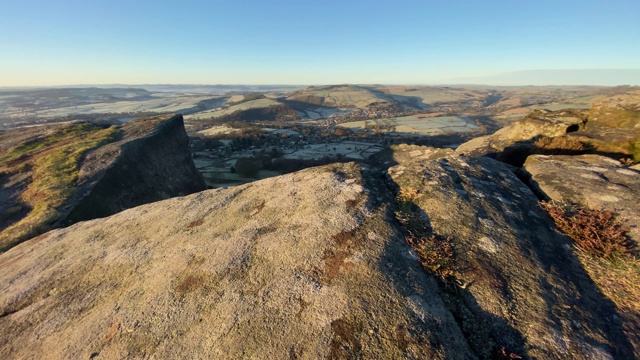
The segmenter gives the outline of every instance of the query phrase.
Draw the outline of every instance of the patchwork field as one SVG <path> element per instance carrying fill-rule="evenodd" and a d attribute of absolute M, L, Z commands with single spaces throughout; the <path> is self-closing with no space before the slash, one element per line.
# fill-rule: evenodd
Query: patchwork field
<path fill-rule="evenodd" d="M 253 150 L 237 151 L 226 157 L 222 158 L 218 157 L 213 153 L 205 150 L 196 152 L 194 162 L 197 168 L 203 175 L 208 184 L 215 187 L 241 184 L 282 174 L 277 171 L 260 169 L 254 177 L 245 177 L 231 170 L 240 158 L 249 158 L 253 156 Z M 299 160 L 308 161 L 319 160 L 328 158 L 337 159 L 364 160 L 384 149 L 381 145 L 364 142 L 352 141 L 338 141 L 320 144 L 308 144 L 294 148 L 282 149 L 281 161 L 295 161 Z M 227 145 L 231 142 L 226 140 L 220 140 Z"/>

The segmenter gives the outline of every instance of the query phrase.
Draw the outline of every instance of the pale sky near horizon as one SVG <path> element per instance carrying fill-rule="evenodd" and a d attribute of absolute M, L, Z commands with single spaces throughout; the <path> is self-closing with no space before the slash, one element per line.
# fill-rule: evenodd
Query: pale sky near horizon
<path fill-rule="evenodd" d="M 640 1 L 547 0 L 527 1 L 397 0 L 393 1 L 305 0 L 250 1 L 74 0 L 0 0 L 0 86 L 98 84 L 308 84 L 358 83 L 425 84 L 459 80 L 465 82 L 490 82 L 505 73 L 529 70 L 569 69 L 640 69 Z M 591 79 L 588 70 L 576 81 L 597 85 L 610 70 L 604 70 Z"/>

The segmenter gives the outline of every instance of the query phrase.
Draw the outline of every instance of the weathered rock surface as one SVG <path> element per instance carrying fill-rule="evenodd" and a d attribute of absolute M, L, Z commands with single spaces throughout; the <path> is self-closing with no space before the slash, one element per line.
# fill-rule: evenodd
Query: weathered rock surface
<path fill-rule="evenodd" d="M 553 137 L 580 130 L 586 125 L 586 116 L 579 111 L 571 110 L 550 111 L 546 110 L 534 110 L 525 118 L 517 121 L 513 124 L 497 131 L 493 136 L 496 139 L 514 141 L 528 140 L 541 135 Z"/>
<path fill-rule="evenodd" d="M 548 200 L 569 203 L 592 209 L 603 209 L 618 213 L 618 218 L 630 228 L 629 234 L 636 242 L 640 242 L 640 185 L 640 172 L 622 166 L 619 162 L 606 157 L 595 155 L 565 156 L 553 156 L 535 155 L 529 157 L 525 163 L 524 168 L 530 178 L 531 185 L 543 196 Z"/>
<path fill-rule="evenodd" d="M 407 163 L 411 161 L 426 161 L 436 159 L 453 154 L 455 150 L 448 148 L 439 148 L 426 146 L 403 144 L 392 145 L 388 148 L 373 155 L 368 159 L 370 163 L 378 164 L 382 168 L 388 168 L 391 166 L 401 163 Z"/>
<path fill-rule="evenodd" d="M 549 359 L 580 358 L 585 359 L 634 358 L 633 348 L 625 334 L 613 304 L 603 296 L 581 266 L 574 253 L 569 239 L 559 234 L 544 211 L 537 204 L 538 200 L 529 188 L 516 177 L 509 166 L 486 157 L 478 158 L 451 156 L 428 162 L 408 162 L 389 169 L 390 180 L 406 193 L 416 194 L 413 200 L 415 210 L 435 236 L 451 239 L 455 255 L 455 263 L 452 267 L 460 286 L 452 289 L 450 284 L 443 285 L 444 299 L 463 329 L 471 347 L 481 357 L 490 357 L 491 348 L 501 347 L 526 358 Z"/>
<path fill-rule="evenodd" d="M 410 161 L 423 161 L 437 159 L 454 153 L 454 150 L 449 148 L 437 148 L 426 146 L 411 145 L 405 144 L 395 145 L 391 146 L 391 150 L 393 153 L 394 160 L 399 163 L 404 163 Z"/>
<path fill-rule="evenodd" d="M 424 273 L 382 204 L 391 199 L 382 181 L 360 174 L 366 171 L 353 164 L 310 169 L 233 188 L 212 190 L 129 209 L 107 218 L 83 222 L 41 235 L 0 254 L 0 358 L 209 358 L 224 359 L 257 358 L 280 359 L 358 358 L 475 359 L 455 319 L 443 305 L 435 280 Z"/>

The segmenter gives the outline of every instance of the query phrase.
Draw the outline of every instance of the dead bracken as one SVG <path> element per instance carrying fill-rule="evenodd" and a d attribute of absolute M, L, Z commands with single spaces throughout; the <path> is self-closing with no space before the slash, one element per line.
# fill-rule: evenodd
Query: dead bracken
<path fill-rule="evenodd" d="M 629 229 L 621 224 L 616 218 L 615 213 L 605 210 L 596 210 L 584 209 L 572 210 L 571 207 L 563 206 L 553 203 L 541 202 L 541 206 L 549 213 L 558 227 L 562 231 L 575 241 L 576 245 L 590 254 L 596 257 L 605 258 L 611 258 L 617 256 L 633 257 L 637 252 L 637 243 L 630 239 L 626 234 Z"/>

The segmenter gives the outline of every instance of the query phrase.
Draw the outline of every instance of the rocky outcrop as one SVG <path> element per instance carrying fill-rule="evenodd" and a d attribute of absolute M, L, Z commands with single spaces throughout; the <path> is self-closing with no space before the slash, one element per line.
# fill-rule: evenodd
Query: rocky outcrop
<path fill-rule="evenodd" d="M 575 110 L 561 110 L 557 111 L 539 110 L 534 110 L 525 118 L 517 121 L 513 124 L 499 130 L 492 135 L 494 139 L 516 142 L 517 141 L 528 140 L 541 135 L 551 137 L 559 136 L 564 134 L 578 131 L 584 128 L 586 124 L 586 116 L 580 112 Z"/>
<path fill-rule="evenodd" d="M 61 220 L 60 224 L 67 225 L 80 221 L 111 215 L 128 208 L 176 196 L 182 196 L 207 189 L 202 176 L 195 167 L 188 146 L 188 138 L 184 128 L 182 114 L 169 117 L 163 117 L 140 120 L 124 125 L 122 129 L 124 133 L 122 140 L 99 148 L 89 153 L 83 162 L 77 183 L 78 189 L 75 196 L 68 204 L 69 214 Z"/>
<path fill-rule="evenodd" d="M 631 359 L 637 357 L 614 306 L 602 295 L 577 260 L 569 240 L 558 232 L 550 218 L 538 207 L 536 195 L 513 173 L 514 168 L 493 159 L 443 155 L 430 148 L 406 147 L 390 160 L 399 164 L 387 170 L 349 163 L 313 168 L 228 189 L 216 189 L 136 207 L 102 219 L 88 221 L 52 231 L 25 242 L 0 255 L 0 358 L 281 358 L 300 359 L 345 358 L 479 359 L 495 358 L 580 359 Z M 410 247 L 406 239 L 415 235 L 405 223 L 395 220 L 408 210 L 434 238 L 451 244 L 453 259 L 438 264 L 449 267 L 447 276 L 425 271 L 423 250 Z M 396 191 L 409 206 L 395 204 Z"/>
<path fill-rule="evenodd" d="M 421 271 L 413 253 L 395 228 L 384 204 L 391 200 L 382 183 L 354 163 L 306 170 L 229 189 L 212 190 L 130 209 L 107 218 L 80 223 L 42 235 L 0 255 L 0 358 L 214 358 L 223 359 L 256 358 L 282 359 L 359 358 L 474 359 L 459 327 L 440 299 L 435 281 Z"/>
<path fill-rule="evenodd" d="M 528 158 L 524 166 L 531 185 L 545 199 L 563 203 L 575 204 L 589 209 L 606 210 L 617 213 L 620 220 L 630 228 L 629 234 L 636 242 L 640 242 L 640 202 L 640 172 L 622 166 L 619 162 L 606 157 L 595 155 L 565 156 L 553 156 L 535 155 Z"/>
<path fill-rule="evenodd" d="M 514 165 L 521 165 L 533 147 L 533 141 L 541 136 L 552 137 L 560 136 L 564 134 L 578 131 L 584 128 L 586 124 L 586 116 L 579 112 L 572 110 L 551 111 L 543 110 L 534 110 L 526 117 L 497 131 L 493 134 L 475 138 L 459 146 L 456 150 L 457 154 L 469 156 L 489 156 Z"/>
<path fill-rule="evenodd" d="M 559 234 L 544 211 L 537 204 L 538 200 L 531 190 L 520 181 L 509 166 L 491 159 L 452 156 L 425 163 L 415 162 L 401 164 L 389 170 L 390 180 L 397 185 L 401 194 L 412 194 L 413 211 L 437 239 L 448 239 L 453 248 L 454 260 L 449 266 L 458 286 L 444 283 L 443 291 L 445 302 L 456 318 L 475 353 L 484 358 L 491 356 L 492 349 L 503 348 L 525 358 L 551 359 L 556 358 L 633 358 L 633 349 L 624 333 L 613 304 L 602 295 L 578 262 L 569 239 Z"/>

